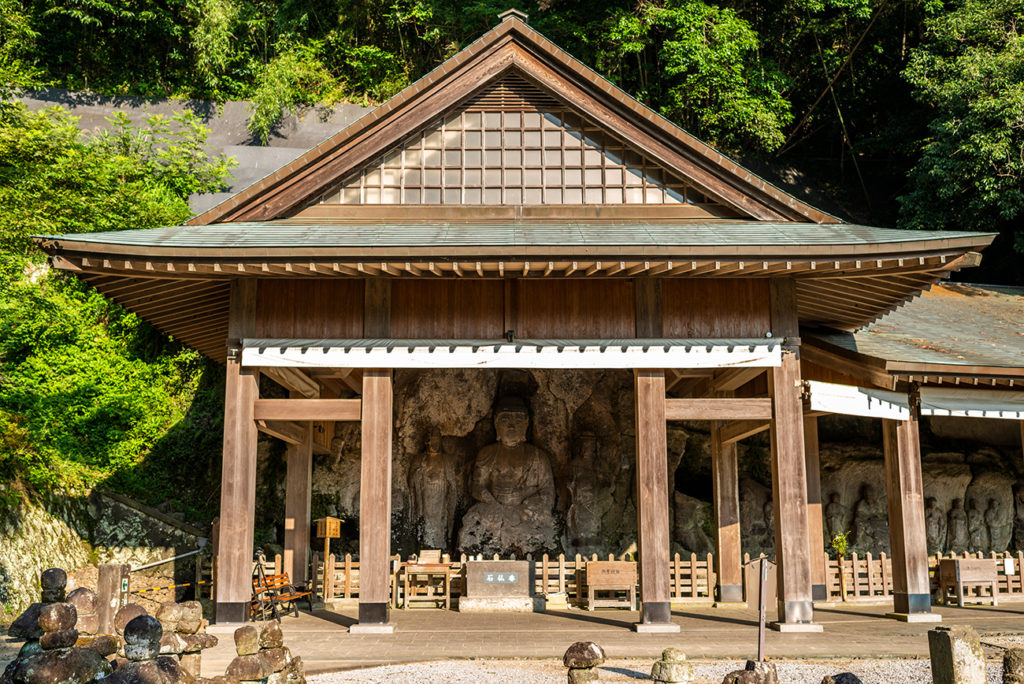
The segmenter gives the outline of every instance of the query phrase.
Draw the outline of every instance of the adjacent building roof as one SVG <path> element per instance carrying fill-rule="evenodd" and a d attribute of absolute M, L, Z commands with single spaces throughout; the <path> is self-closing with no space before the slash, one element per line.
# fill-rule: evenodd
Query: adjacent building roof
<path fill-rule="evenodd" d="M 851 332 L 819 331 L 804 334 L 805 343 L 834 356 L 852 360 L 890 376 L 891 381 L 1019 386 L 1024 385 L 1024 288 L 1002 286 L 943 283 L 932 288 L 912 303 L 895 310 L 863 329 Z"/>

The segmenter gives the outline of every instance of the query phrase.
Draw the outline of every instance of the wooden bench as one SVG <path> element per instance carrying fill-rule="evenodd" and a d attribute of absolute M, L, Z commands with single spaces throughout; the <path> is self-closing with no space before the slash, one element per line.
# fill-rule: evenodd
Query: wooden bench
<path fill-rule="evenodd" d="M 311 591 L 298 591 L 291 583 L 287 573 L 253 577 L 253 597 L 251 603 L 252 618 L 267 614 L 268 609 L 273 618 L 277 618 L 279 606 L 286 612 L 292 612 L 297 618 L 298 614 L 297 601 L 305 598 L 309 604 L 310 611 L 312 608 Z"/>
<path fill-rule="evenodd" d="M 940 559 L 938 572 L 940 596 L 944 603 L 948 605 L 950 590 L 956 594 L 958 606 L 963 607 L 965 600 L 965 589 L 969 587 L 975 587 L 979 589 L 978 596 L 967 598 L 978 602 L 991 601 L 993 606 L 998 606 L 998 580 L 996 564 L 993 559 Z M 988 586 L 992 595 L 986 597 L 981 595 L 980 588 Z"/>
<path fill-rule="evenodd" d="M 588 610 L 592 610 L 596 607 L 626 607 L 631 610 L 636 610 L 637 565 L 633 561 L 588 561 L 585 567 L 585 579 L 588 595 L 587 606 Z M 611 593 L 611 597 L 601 598 L 596 597 L 598 592 Z M 619 597 L 618 592 L 625 592 L 625 596 Z"/>

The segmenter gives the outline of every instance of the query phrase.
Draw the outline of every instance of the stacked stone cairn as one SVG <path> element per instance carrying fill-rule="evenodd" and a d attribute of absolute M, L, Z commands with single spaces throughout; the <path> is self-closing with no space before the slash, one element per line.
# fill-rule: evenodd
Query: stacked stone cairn
<path fill-rule="evenodd" d="M 568 668 L 568 684 L 583 684 L 589 682 L 599 681 L 598 666 L 604 663 L 606 655 L 602 648 L 594 642 L 575 642 L 568 648 L 563 657 L 563 665 Z"/>
<path fill-rule="evenodd" d="M 723 684 L 779 684 L 779 679 L 777 673 L 775 664 L 767 661 L 761 661 L 747 660 L 744 670 L 735 671 L 727 674 L 723 680 Z"/>
<path fill-rule="evenodd" d="M 65 684 L 84 684 L 101 680 L 110 673 L 111 667 L 107 660 L 94 649 L 75 647 L 80 635 L 75 628 L 78 617 L 75 605 L 65 601 L 66 575 L 61 569 L 50 569 L 43 573 L 41 579 L 41 602 L 33 604 L 15 620 L 8 632 L 10 636 L 27 639 L 16 659 L 9 664 L 0 678 L 0 684 L 50 684 L 54 682 Z"/>
<path fill-rule="evenodd" d="M 224 676 L 201 680 L 206 684 L 305 684 L 304 670 L 301 658 L 293 657 L 283 642 L 283 634 L 279 620 L 273 620 L 266 623 L 261 632 L 253 625 L 246 625 L 236 630 L 234 636 L 237 656 L 229 665 Z"/>
<path fill-rule="evenodd" d="M 182 668 L 175 657 L 160 655 L 163 630 L 159 621 L 149 615 L 141 615 L 130 620 L 124 628 L 124 649 L 125 659 L 107 679 L 103 680 L 103 684 L 195 684 L 196 680 L 194 676 Z"/>
<path fill-rule="evenodd" d="M 694 674 L 692 665 L 688 662 L 685 654 L 682 650 L 674 648 L 668 648 L 663 651 L 661 660 L 657 661 L 653 664 L 651 675 L 652 680 L 659 683 L 686 684 L 693 682 Z"/>
<path fill-rule="evenodd" d="M 98 597 L 94 591 L 85 587 L 81 587 L 67 594 L 67 602 L 75 606 L 77 613 L 77 621 L 75 626 L 79 634 L 76 647 L 91 648 L 104 657 L 116 654 L 120 647 L 121 639 L 115 634 L 99 634 Z"/>
<path fill-rule="evenodd" d="M 160 654 L 175 656 L 183 669 L 195 678 L 200 677 L 201 659 L 201 650 L 217 645 L 218 639 L 213 635 L 206 633 L 208 622 L 202 618 L 202 605 L 197 600 L 180 603 L 168 602 L 161 605 L 157 610 L 156 617 L 164 631 L 160 644 Z"/>
<path fill-rule="evenodd" d="M 1003 684 L 1024 684 L 1024 648 L 1008 648 L 1003 655 Z"/>

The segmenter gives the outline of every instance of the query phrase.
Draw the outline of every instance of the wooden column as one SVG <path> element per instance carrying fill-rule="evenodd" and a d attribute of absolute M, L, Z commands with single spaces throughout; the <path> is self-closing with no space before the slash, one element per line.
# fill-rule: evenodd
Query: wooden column
<path fill-rule="evenodd" d="M 807 511 L 810 548 L 812 588 L 812 598 L 815 602 L 828 600 L 825 573 L 825 546 L 823 522 L 821 490 L 818 424 L 817 416 L 804 416 L 804 448 L 808 506 Z"/>
<path fill-rule="evenodd" d="M 671 611 L 669 583 L 669 495 L 665 401 L 665 376 L 663 370 L 635 370 L 636 468 L 639 568 L 641 595 L 641 622 L 637 627 L 637 631 L 678 631 L 679 627 L 671 622 Z"/>
<path fill-rule="evenodd" d="M 298 422 L 303 434 L 302 444 L 288 445 L 286 453 L 287 462 L 285 504 L 285 520 L 283 564 L 294 584 L 301 584 L 308 581 L 310 541 L 311 497 L 312 479 L 312 437 L 313 423 L 309 421 Z"/>
<path fill-rule="evenodd" d="M 364 370 L 362 401 L 362 435 L 359 532 L 360 564 L 359 621 L 360 626 L 375 625 L 389 627 L 390 578 L 389 565 L 390 547 L 392 440 L 392 378 L 390 370 Z"/>
<path fill-rule="evenodd" d="M 240 343 L 243 338 L 254 333 L 252 329 L 256 302 L 256 281 L 252 279 L 234 279 L 231 285 L 227 357 L 219 537 L 218 541 L 216 615 L 217 622 L 243 622 L 247 617 L 247 609 L 250 598 L 254 540 L 257 432 L 253 414 L 254 402 L 258 396 L 258 372 L 240 367 Z"/>
<path fill-rule="evenodd" d="M 743 602 L 742 560 L 738 482 L 737 442 L 722 444 L 720 432 L 725 423 L 712 421 L 710 431 L 713 481 L 713 502 L 715 518 L 715 558 L 719 592 L 718 601 L 723 604 Z"/>
<path fill-rule="evenodd" d="M 804 456 L 803 416 L 800 365 L 795 344 L 799 335 L 794 282 L 790 279 L 772 279 L 770 287 L 772 328 L 773 335 L 784 342 L 781 367 L 769 370 L 769 386 L 773 400 L 773 416 L 770 429 L 773 509 L 774 513 L 778 600 L 778 622 L 772 625 L 776 629 L 790 631 L 819 631 L 821 627 L 813 624 L 812 584 L 807 511 L 807 481 Z"/>
<path fill-rule="evenodd" d="M 911 419 L 904 421 L 882 419 L 892 565 L 894 617 L 913 620 L 915 615 L 930 614 L 931 598 L 928 565 L 923 491 L 917 411 L 911 410 Z"/>

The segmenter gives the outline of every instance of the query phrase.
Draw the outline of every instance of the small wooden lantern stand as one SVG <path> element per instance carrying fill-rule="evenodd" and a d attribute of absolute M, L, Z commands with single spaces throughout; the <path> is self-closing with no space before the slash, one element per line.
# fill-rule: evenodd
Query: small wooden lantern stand
<path fill-rule="evenodd" d="M 323 585 L 325 594 L 328 586 L 327 578 L 329 550 L 329 543 L 331 538 L 340 538 L 340 526 L 341 520 L 333 517 L 325 517 L 314 521 L 316 528 L 316 537 L 324 539 L 324 553 L 323 558 L 324 578 Z M 328 597 L 324 596 L 325 601 Z"/>

